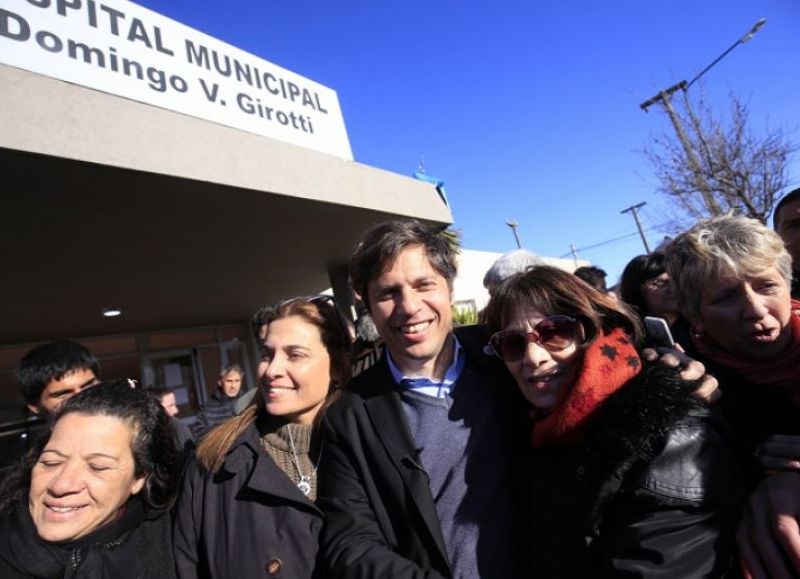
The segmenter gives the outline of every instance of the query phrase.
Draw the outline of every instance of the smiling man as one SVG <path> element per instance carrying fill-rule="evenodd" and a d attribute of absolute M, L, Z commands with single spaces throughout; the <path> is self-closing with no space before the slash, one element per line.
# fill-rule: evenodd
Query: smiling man
<path fill-rule="evenodd" d="M 499 362 L 483 352 L 487 337 L 481 327 L 452 329 L 452 284 L 456 274 L 456 250 L 438 229 L 413 221 L 378 224 L 364 235 L 351 260 L 350 271 L 354 290 L 364 302 L 386 347 L 383 359 L 353 379 L 323 420 L 323 446 L 318 504 L 327 516 L 321 548 L 334 577 L 442 577 L 485 578 L 514 576 L 510 479 L 511 454 L 505 412 L 509 406 L 502 393 L 514 393 L 513 388 L 503 388 Z"/>

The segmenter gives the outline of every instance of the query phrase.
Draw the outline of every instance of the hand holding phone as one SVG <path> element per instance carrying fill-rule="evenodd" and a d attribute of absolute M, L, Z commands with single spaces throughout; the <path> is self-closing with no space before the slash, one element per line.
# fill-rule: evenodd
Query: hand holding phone
<path fill-rule="evenodd" d="M 655 347 L 662 347 L 675 348 L 675 342 L 673 338 L 668 324 L 666 320 L 660 317 L 646 316 L 644 322 L 649 340 Z"/>

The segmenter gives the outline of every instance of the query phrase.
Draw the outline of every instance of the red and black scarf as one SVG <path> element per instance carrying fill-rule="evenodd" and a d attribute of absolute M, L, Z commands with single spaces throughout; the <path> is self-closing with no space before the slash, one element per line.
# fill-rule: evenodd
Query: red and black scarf
<path fill-rule="evenodd" d="M 583 352 L 582 363 L 576 380 L 572 388 L 563 388 L 551 413 L 536 423 L 533 429 L 532 441 L 534 448 L 540 448 L 554 443 L 568 445 L 578 443 L 582 438 L 584 428 L 600 404 L 640 372 L 642 365 L 638 353 L 622 328 L 617 328 L 599 337 Z"/>

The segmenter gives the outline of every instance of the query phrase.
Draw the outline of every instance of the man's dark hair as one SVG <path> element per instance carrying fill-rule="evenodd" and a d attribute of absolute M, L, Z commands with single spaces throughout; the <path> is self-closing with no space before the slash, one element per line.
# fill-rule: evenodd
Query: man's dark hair
<path fill-rule="evenodd" d="M 783 197 L 781 199 L 775 207 L 773 214 L 773 229 L 777 230 L 778 220 L 778 216 L 780 211 L 785 204 L 792 201 L 800 200 L 800 188 L 796 188 L 788 193 Z"/>
<path fill-rule="evenodd" d="M 578 268 L 574 271 L 574 275 L 596 289 L 603 291 L 607 291 L 606 280 L 607 273 L 599 267 L 593 266 L 583 266 Z"/>
<path fill-rule="evenodd" d="M 250 326 L 252 334 L 256 342 L 260 344 L 261 340 L 260 332 L 263 326 L 273 320 L 275 316 L 275 307 L 270 305 L 260 307 L 252 316 L 250 320 Z"/>
<path fill-rule="evenodd" d="M 367 290 L 368 283 L 390 269 L 399 253 L 411 246 L 419 245 L 423 246 L 431 267 L 444 278 L 451 288 L 457 271 L 456 260 L 457 249 L 452 241 L 448 239 L 441 229 L 415 220 L 403 221 L 397 220 L 378 224 L 367 231 L 363 236 L 350 260 L 350 275 L 353 289 L 361 298 L 369 311 L 370 307 Z"/>
<path fill-rule="evenodd" d="M 174 392 L 174 390 L 170 388 L 161 386 L 150 386 L 145 389 L 145 393 L 150 396 L 160 401 L 166 395 Z"/>
<path fill-rule="evenodd" d="M 99 380 L 100 376 L 99 362 L 91 352 L 82 344 L 69 340 L 61 340 L 47 343 L 32 349 L 25 354 L 19 363 L 16 373 L 16 378 L 27 404 L 38 405 L 42 392 L 49 382 L 63 378 L 67 374 L 75 371 L 86 370 L 91 370 Z"/>

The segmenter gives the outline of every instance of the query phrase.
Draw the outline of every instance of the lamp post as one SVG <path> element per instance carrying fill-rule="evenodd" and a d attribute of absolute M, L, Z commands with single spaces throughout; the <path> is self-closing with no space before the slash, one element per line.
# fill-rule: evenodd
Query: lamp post
<path fill-rule="evenodd" d="M 683 80 L 668 88 L 661 91 L 656 95 L 640 104 L 640 108 L 647 112 L 649 107 L 657 103 L 662 105 L 668 116 L 685 153 L 689 166 L 692 171 L 697 189 L 703 197 L 705 203 L 714 215 L 720 214 L 721 210 L 713 195 L 711 188 L 705 180 L 701 173 L 700 164 L 692 148 L 680 119 L 671 104 L 671 96 L 679 90 L 686 91 L 707 72 L 738 46 L 747 42 L 761 29 L 766 22 L 766 18 L 760 18 L 745 35 L 740 38 L 708 65 L 690 81 Z"/>
<path fill-rule="evenodd" d="M 522 248 L 519 237 L 517 231 L 519 224 L 516 220 L 512 219 L 506 220 L 506 225 L 512 229 L 518 250 Z"/>

